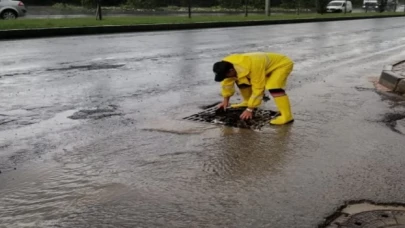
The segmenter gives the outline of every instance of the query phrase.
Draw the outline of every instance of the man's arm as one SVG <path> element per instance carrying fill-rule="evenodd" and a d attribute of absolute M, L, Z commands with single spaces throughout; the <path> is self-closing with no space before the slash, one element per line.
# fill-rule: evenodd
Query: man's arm
<path fill-rule="evenodd" d="M 230 97 L 234 95 L 235 91 L 234 85 L 235 81 L 236 80 L 229 78 L 225 78 L 221 83 L 221 94 L 224 98 L 228 98 L 228 101 Z"/>
<path fill-rule="evenodd" d="M 229 105 L 230 97 L 234 95 L 235 90 L 234 85 L 234 81 L 235 80 L 226 78 L 226 79 L 221 82 L 221 95 L 223 96 L 223 100 L 221 104 L 217 107 L 220 109 L 222 108 L 222 109 L 226 110 Z"/>
<path fill-rule="evenodd" d="M 256 59 L 254 64 L 252 64 L 252 69 L 250 75 L 252 90 L 252 94 L 248 102 L 248 108 L 251 109 L 257 108 L 261 103 L 263 98 L 265 87 L 266 77 L 265 66 L 265 62 L 261 61 L 258 60 L 260 59 Z"/>

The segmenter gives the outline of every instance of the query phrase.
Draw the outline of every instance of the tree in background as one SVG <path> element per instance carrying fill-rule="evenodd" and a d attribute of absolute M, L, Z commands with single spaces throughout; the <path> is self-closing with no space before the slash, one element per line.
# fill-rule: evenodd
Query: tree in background
<path fill-rule="evenodd" d="M 282 0 L 280 6 L 283 8 L 289 9 L 291 8 L 295 8 L 295 0 Z"/>
<path fill-rule="evenodd" d="M 192 5 L 198 7 L 208 7 L 217 6 L 219 4 L 218 1 L 219 0 L 190 0 L 192 1 Z M 178 5 L 184 7 L 188 5 L 188 0 L 180 0 L 179 2 L 180 4 Z M 167 0 L 165 1 L 168 2 Z"/>
<path fill-rule="evenodd" d="M 219 5 L 224 8 L 230 8 L 234 9 L 241 8 L 243 6 L 243 2 L 245 1 L 241 0 L 219 0 Z"/>
<path fill-rule="evenodd" d="M 250 5 L 255 8 L 258 9 L 264 9 L 265 7 L 265 0 L 250 0 L 249 5 Z"/>
<path fill-rule="evenodd" d="M 331 1 L 329 0 L 317 0 L 317 8 L 316 6 L 317 13 L 323 14 L 326 13 L 326 8 L 327 4 Z"/>
<path fill-rule="evenodd" d="M 170 6 L 183 7 L 188 7 L 188 0 L 101 0 L 103 6 L 118 6 L 125 4 L 135 8 L 151 9 Z M 281 6 L 282 8 L 291 9 L 297 8 L 297 7 L 309 9 L 315 9 L 319 13 L 325 13 L 325 6 L 332 0 L 271 0 L 271 7 L 277 7 Z M 245 4 L 245 0 L 191 0 L 192 7 L 208 7 L 219 6 L 223 8 L 234 9 L 241 9 L 242 11 Z M 62 3 L 68 5 L 72 5 L 83 6 L 87 8 L 96 8 L 96 0 L 24 0 L 25 5 L 38 5 L 42 6 L 51 5 L 58 3 Z M 248 0 L 249 6 L 258 9 L 264 10 L 265 0 Z M 357 7 L 362 6 L 363 0 L 352 0 L 353 6 Z M 387 5 L 385 0 L 379 0 L 383 6 Z M 383 11 L 385 7 L 381 7 Z"/>
<path fill-rule="evenodd" d="M 160 0 L 127 0 L 127 4 L 136 8 L 151 9 L 159 7 L 164 6 L 164 2 Z"/>
<path fill-rule="evenodd" d="M 105 6 L 118 6 L 124 3 L 126 3 L 126 0 L 102 0 L 102 4 Z"/>
<path fill-rule="evenodd" d="M 92 8 L 96 6 L 95 1 L 93 0 L 81 0 L 81 5 L 85 8 Z"/>

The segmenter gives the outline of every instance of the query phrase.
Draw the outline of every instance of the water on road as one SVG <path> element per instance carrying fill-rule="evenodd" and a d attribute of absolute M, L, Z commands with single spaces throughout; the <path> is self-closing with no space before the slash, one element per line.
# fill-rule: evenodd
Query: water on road
<path fill-rule="evenodd" d="M 334 22 L 165 32 L 159 32 L 9 41 L 0 42 L 0 200 L 0 227 L 221 227 L 315 227 L 347 200 L 365 199 L 404 203 L 404 162 L 403 135 L 393 131 L 384 120 L 387 114 L 404 113 L 404 107 L 381 98 L 374 90 L 370 78 L 378 77 L 385 64 L 405 59 L 405 26 L 402 18 Z M 269 51 L 284 53 L 296 62 L 287 87 L 296 121 L 291 125 L 265 128 L 260 132 L 182 121 L 183 117 L 201 111 L 200 106 L 220 101 L 219 85 L 213 81 L 212 64 L 231 52 Z M 263 104 L 263 108 L 276 109 L 272 100 Z"/>

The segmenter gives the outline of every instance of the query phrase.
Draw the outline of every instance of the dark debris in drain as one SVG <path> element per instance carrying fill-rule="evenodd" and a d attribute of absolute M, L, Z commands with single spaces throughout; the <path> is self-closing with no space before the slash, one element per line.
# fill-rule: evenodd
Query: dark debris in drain
<path fill-rule="evenodd" d="M 69 118 L 74 120 L 83 119 L 94 119 L 96 120 L 114 116 L 119 116 L 123 114 L 119 113 L 116 112 L 117 106 L 113 105 L 111 105 L 107 108 L 85 109 L 79 111 L 68 117 Z"/>
<path fill-rule="evenodd" d="M 232 108 L 225 110 L 227 111 L 220 110 L 219 111 L 215 105 L 199 113 L 184 118 L 182 119 L 198 122 L 217 124 L 233 127 L 241 128 L 254 129 L 260 129 L 264 126 L 268 124 L 268 121 L 275 117 L 278 113 L 274 111 L 270 110 L 255 110 L 253 115 L 253 119 L 249 120 L 241 120 L 240 116 L 246 108 Z"/>

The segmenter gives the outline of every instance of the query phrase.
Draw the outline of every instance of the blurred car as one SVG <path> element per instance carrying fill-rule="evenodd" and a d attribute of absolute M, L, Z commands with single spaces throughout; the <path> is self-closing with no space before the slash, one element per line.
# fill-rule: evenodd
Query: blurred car
<path fill-rule="evenodd" d="M 23 2 L 22 1 L 8 0 L 0 0 L 0 18 L 3 19 L 15 19 L 19 17 L 24 17 L 27 12 L 26 8 Z"/>
<path fill-rule="evenodd" d="M 333 0 L 327 5 L 326 10 L 326 12 L 334 13 L 338 13 L 345 12 L 346 9 L 346 12 L 351 13 L 352 11 L 352 3 L 351 1 L 341 0 Z"/>

